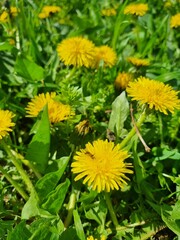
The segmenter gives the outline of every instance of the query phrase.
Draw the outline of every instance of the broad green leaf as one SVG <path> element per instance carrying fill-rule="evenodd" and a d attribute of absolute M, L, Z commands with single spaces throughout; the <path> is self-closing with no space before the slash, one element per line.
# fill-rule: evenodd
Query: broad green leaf
<path fill-rule="evenodd" d="M 48 164 L 48 159 L 50 144 L 50 125 L 48 115 L 48 113 L 47 104 L 42 114 L 41 119 L 38 126 L 37 131 L 33 137 L 32 140 L 29 145 L 27 151 L 26 159 L 30 161 L 34 164 L 35 164 L 37 168 L 40 173 L 44 173 L 45 170 Z"/>
<path fill-rule="evenodd" d="M 78 237 L 76 232 L 74 228 L 70 227 L 67 229 L 60 235 L 59 240 L 80 240 L 80 238 Z"/>
<path fill-rule="evenodd" d="M 69 161 L 69 158 L 71 157 L 63 157 L 55 161 L 58 163 L 58 167 L 59 169 L 57 171 L 48 173 L 42 177 L 42 178 L 37 181 L 36 186 L 37 192 L 40 199 L 43 200 L 46 196 L 47 198 L 48 193 L 50 193 L 55 188 L 57 184 L 64 172 Z"/>
<path fill-rule="evenodd" d="M 50 228 L 51 224 L 51 220 L 49 219 L 39 218 L 41 219 L 39 219 L 32 224 L 30 230 L 32 233 L 31 239 L 30 237 L 29 240 L 37 240 L 35 239 L 44 240 L 50 240 L 51 234 Z"/>
<path fill-rule="evenodd" d="M 38 201 L 39 201 L 35 193 L 33 192 L 32 192 L 29 199 L 28 200 L 24 206 L 22 210 L 21 217 L 23 219 L 28 219 L 32 217 L 40 215 L 39 210 Z"/>
<path fill-rule="evenodd" d="M 7 240 L 29 240 L 31 235 L 30 231 L 28 230 L 26 226 L 26 222 L 24 220 L 22 221 L 17 225 L 16 226 L 12 231 L 8 233 Z"/>
<path fill-rule="evenodd" d="M 74 222 L 77 234 L 79 238 L 79 239 L 84 240 L 86 240 L 84 232 L 82 223 L 79 215 L 77 210 L 73 210 L 73 212 Z"/>
<path fill-rule="evenodd" d="M 20 76 L 28 80 L 35 81 L 39 81 L 43 80 L 44 76 L 44 69 L 40 66 L 35 63 L 36 62 L 31 61 L 23 56 L 22 55 L 17 57 L 15 65 L 15 70 L 19 76 Z"/>
<path fill-rule="evenodd" d="M 121 137 L 123 133 L 122 132 L 124 125 L 124 123 L 129 113 L 129 104 L 125 94 L 125 92 L 122 92 L 115 100 L 112 104 L 112 111 L 111 113 L 108 127 L 111 131 L 116 132 L 118 137 Z"/>
<path fill-rule="evenodd" d="M 7 42 L 1 42 L 0 45 L 0 51 L 4 51 L 11 50 L 13 47 L 14 46 Z"/>
<path fill-rule="evenodd" d="M 48 211 L 53 214 L 57 214 L 61 208 L 61 207 L 63 203 L 67 192 L 70 184 L 70 180 L 69 179 L 65 179 L 67 180 L 63 183 L 59 184 L 56 188 L 56 189 L 51 192 L 50 193 L 47 197 L 46 203 L 42 204 L 42 208 L 46 209 Z"/>
<path fill-rule="evenodd" d="M 7 220 L 7 219 L 4 221 L 0 219 L 0 239 L 4 239 L 5 235 L 6 237 L 7 232 L 10 232 L 12 230 L 14 223 L 14 221 L 12 220 Z"/>

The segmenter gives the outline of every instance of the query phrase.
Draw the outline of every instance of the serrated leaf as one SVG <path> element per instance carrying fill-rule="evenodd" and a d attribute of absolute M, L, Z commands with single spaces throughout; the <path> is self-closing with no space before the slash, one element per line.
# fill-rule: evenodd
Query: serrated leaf
<path fill-rule="evenodd" d="M 126 120 L 129 113 L 129 103 L 127 99 L 124 90 L 114 101 L 112 104 L 112 111 L 111 113 L 108 127 L 111 131 L 116 132 L 118 137 L 120 137 L 122 136 L 122 132 L 124 125 L 125 120 Z"/>
<path fill-rule="evenodd" d="M 69 161 L 70 157 L 63 157 L 55 161 L 59 163 L 58 166 L 59 169 L 57 171 L 48 173 L 42 177 L 42 178 L 38 180 L 35 187 L 37 191 L 39 197 L 42 201 L 46 196 L 47 198 L 48 193 L 49 193 L 54 189 L 64 172 Z"/>
<path fill-rule="evenodd" d="M 42 114 L 41 119 L 37 128 L 37 130 L 35 134 L 32 139 L 32 140 L 28 146 L 26 157 L 26 159 L 30 161 L 34 164 L 35 164 L 37 168 L 40 173 L 44 173 L 45 170 L 48 164 L 48 159 L 50 144 L 50 125 L 48 115 L 48 109 L 46 105 Z"/>
<path fill-rule="evenodd" d="M 79 215 L 77 210 L 73 210 L 73 212 L 74 222 L 77 234 L 80 240 L 86 240 L 84 232 L 82 223 Z"/>
<path fill-rule="evenodd" d="M 23 56 L 22 55 L 17 57 L 15 65 L 15 70 L 18 75 L 28 80 L 35 81 L 41 81 L 44 77 L 44 69 L 40 66 L 35 63 L 36 62 L 31 61 Z"/>
<path fill-rule="evenodd" d="M 67 192 L 70 184 L 70 180 L 68 179 L 67 178 L 65 182 L 58 185 L 55 190 L 52 191 L 47 197 L 46 203 L 42 204 L 42 208 L 46 209 L 48 211 L 53 214 L 57 214 L 61 208 L 61 207 L 63 203 Z"/>

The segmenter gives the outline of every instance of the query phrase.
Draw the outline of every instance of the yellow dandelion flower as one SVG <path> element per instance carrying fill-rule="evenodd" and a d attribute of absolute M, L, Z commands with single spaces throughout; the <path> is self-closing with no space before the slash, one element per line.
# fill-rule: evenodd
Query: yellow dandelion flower
<path fill-rule="evenodd" d="M 129 14 L 134 15 L 141 16 L 145 15 L 148 10 L 148 4 L 139 3 L 138 5 L 138 3 L 134 3 L 134 4 L 127 5 L 124 10 L 124 14 Z"/>
<path fill-rule="evenodd" d="M 7 135 L 8 133 L 8 132 L 12 131 L 11 127 L 12 127 L 16 124 L 12 122 L 12 119 L 15 115 L 11 112 L 8 110 L 0 110 L 0 139 L 1 139 Z"/>
<path fill-rule="evenodd" d="M 85 135 L 90 131 L 91 127 L 88 120 L 84 120 L 80 122 L 78 122 L 80 123 L 76 125 L 75 128 L 79 135 Z"/>
<path fill-rule="evenodd" d="M 150 65 L 150 61 L 147 59 L 143 59 L 135 57 L 129 57 L 128 56 L 127 61 L 138 67 L 143 66 L 149 66 Z"/>
<path fill-rule="evenodd" d="M 4 23 L 8 21 L 9 16 L 8 12 L 5 11 L 4 10 L 0 16 L 0 23 Z"/>
<path fill-rule="evenodd" d="M 176 28 L 180 26 L 180 13 L 177 13 L 177 14 L 171 17 L 170 23 L 170 27 L 172 28 Z"/>
<path fill-rule="evenodd" d="M 34 97 L 28 104 L 26 108 L 27 114 L 28 114 L 27 117 L 37 117 L 39 113 L 40 112 L 41 112 L 46 104 L 48 105 L 48 110 L 49 118 L 51 123 L 57 123 L 61 121 L 65 120 L 71 116 L 72 115 L 74 115 L 74 113 L 69 105 L 65 105 L 55 100 L 56 94 L 55 92 L 51 92 L 53 93 L 49 93 L 43 94 L 45 93 L 39 94 L 40 95 Z"/>
<path fill-rule="evenodd" d="M 61 11 L 61 8 L 57 6 L 44 6 L 38 16 L 38 17 L 42 19 L 45 18 L 49 17 L 51 14 L 56 13 Z"/>
<path fill-rule="evenodd" d="M 16 17 L 18 15 L 19 9 L 15 7 L 10 7 L 10 14 L 14 17 Z"/>
<path fill-rule="evenodd" d="M 73 174 L 79 174 L 75 177 L 75 181 L 80 180 L 84 177 L 83 184 L 87 184 L 92 187 L 93 190 L 97 190 L 98 192 L 105 191 L 109 192 L 111 190 L 115 189 L 117 190 L 123 186 L 123 184 L 127 184 L 126 182 L 129 178 L 124 174 L 128 173 L 132 173 L 132 170 L 128 169 L 132 164 L 125 163 L 124 160 L 129 157 L 127 151 L 121 150 L 118 143 L 115 147 L 114 142 L 108 142 L 106 139 L 105 141 L 101 140 L 97 140 L 92 143 L 87 143 L 84 149 L 79 150 L 74 157 L 74 161 L 71 165 Z"/>
<path fill-rule="evenodd" d="M 95 49 L 95 57 L 93 62 L 92 63 L 92 67 L 94 67 L 98 68 L 101 62 L 102 62 L 104 67 L 111 67 L 115 65 L 117 58 L 117 56 L 114 50 L 108 46 L 104 45 L 103 46 L 97 47 Z"/>
<path fill-rule="evenodd" d="M 123 72 L 122 73 L 120 72 L 117 77 L 115 81 L 115 87 L 118 89 L 126 89 L 126 86 L 127 88 L 129 82 L 133 80 L 133 78 L 132 74 Z"/>
<path fill-rule="evenodd" d="M 105 8 L 101 10 L 101 12 L 102 16 L 115 16 L 117 13 L 115 9 L 113 8 Z"/>
<path fill-rule="evenodd" d="M 86 238 L 88 239 L 86 240 L 97 240 L 97 238 L 92 237 L 94 236 L 90 236 Z M 106 238 L 103 234 L 100 239 L 101 240 L 106 240 Z"/>
<path fill-rule="evenodd" d="M 148 105 L 150 109 L 154 109 L 157 111 L 163 112 L 164 114 L 168 114 L 167 110 L 168 111 L 172 113 L 173 113 L 175 109 L 180 109 L 180 101 L 178 98 L 178 92 L 172 89 L 172 87 L 167 84 L 166 85 L 162 82 L 157 81 L 155 80 L 151 80 L 147 78 L 143 77 L 139 77 L 136 81 L 130 82 L 126 90 L 128 94 L 132 99 L 133 100 L 139 101 L 140 104 L 148 104 Z"/>
<path fill-rule="evenodd" d="M 63 40 L 58 46 L 57 49 L 58 54 L 60 58 L 64 63 L 66 65 L 72 65 L 78 67 L 84 66 L 89 68 L 94 58 L 95 53 L 94 49 L 94 45 L 91 41 L 81 37 L 73 37 L 71 38 Z"/>

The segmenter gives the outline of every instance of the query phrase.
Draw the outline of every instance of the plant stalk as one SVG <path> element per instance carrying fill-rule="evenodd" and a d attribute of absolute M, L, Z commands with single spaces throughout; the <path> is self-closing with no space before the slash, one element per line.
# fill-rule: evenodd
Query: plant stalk
<path fill-rule="evenodd" d="M 104 195 L 105 193 L 105 198 L 108 209 L 111 217 L 111 219 L 115 227 L 117 227 L 119 225 L 118 222 L 117 218 L 112 205 L 111 199 L 109 193 L 105 192 Z"/>

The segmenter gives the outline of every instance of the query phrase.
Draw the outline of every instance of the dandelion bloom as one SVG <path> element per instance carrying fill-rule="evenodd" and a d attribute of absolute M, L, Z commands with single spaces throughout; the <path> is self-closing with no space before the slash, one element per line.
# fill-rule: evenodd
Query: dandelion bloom
<path fill-rule="evenodd" d="M 170 27 L 172 28 L 176 28 L 180 26 L 180 13 L 177 13 L 177 14 L 171 17 L 170 23 Z"/>
<path fill-rule="evenodd" d="M 9 15 L 8 11 L 3 11 L 1 15 L 0 16 L 0 22 L 5 23 L 9 21 Z M 19 10 L 15 7 L 10 7 L 10 14 L 12 17 L 16 17 L 18 14 Z"/>
<path fill-rule="evenodd" d="M 114 50 L 108 46 L 104 45 L 103 46 L 97 47 L 95 49 L 95 58 L 93 62 L 92 63 L 92 67 L 96 67 L 97 68 L 100 64 L 102 62 L 104 67 L 113 67 L 111 66 L 115 65 L 117 58 L 117 56 Z"/>
<path fill-rule="evenodd" d="M 15 115 L 11 112 L 7 110 L 0 110 L 0 139 L 1 139 L 7 135 L 8 133 L 8 132 L 12 131 L 11 127 L 12 127 L 16 124 L 12 122 L 12 119 Z"/>
<path fill-rule="evenodd" d="M 76 127 L 75 128 L 79 135 L 86 135 L 89 131 L 91 128 L 91 127 L 88 120 L 84 120 L 80 122 L 76 125 Z"/>
<path fill-rule="evenodd" d="M 55 92 L 50 92 L 52 93 L 47 93 L 45 94 L 43 93 L 36 96 L 29 102 L 26 108 L 27 113 L 28 113 L 27 117 L 37 117 L 40 111 L 41 112 L 47 103 L 48 106 L 48 110 L 49 118 L 51 123 L 57 123 L 61 121 L 65 120 L 74 114 L 69 105 L 65 105 L 55 100 L 56 94 Z"/>
<path fill-rule="evenodd" d="M 94 58 L 95 53 L 94 48 L 95 48 L 93 42 L 90 41 L 90 40 L 80 37 L 71 37 L 73 38 L 66 39 L 64 40 L 58 45 L 57 50 L 59 56 L 62 61 L 63 61 L 65 65 L 72 65 L 78 67 L 84 66 L 89 68 Z"/>
<path fill-rule="evenodd" d="M 94 236 L 90 236 L 86 238 L 88 239 L 86 240 L 97 240 L 99 239 L 92 237 Z M 106 238 L 103 234 L 100 238 L 100 240 L 106 240 Z"/>
<path fill-rule="evenodd" d="M 60 12 L 61 8 L 57 6 L 44 6 L 38 16 L 38 17 L 42 19 L 45 18 L 49 17 L 52 13 L 55 13 Z"/>
<path fill-rule="evenodd" d="M 141 16 L 145 15 L 148 10 L 148 5 L 146 4 L 141 3 L 137 4 L 139 3 L 135 3 L 133 4 L 127 5 L 124 10 L 124 14 L 129 14 L 134 15 Z"/>
<path fill-rule="evenodd" d="M 129 57 L 128 56 L 127 61 L 138 67 L 143 66 L 149 66 L 150 64 L 149 60 L 147 59 L 143 59 L 135 57 Z"/>
<path fill-rule="evenodd" d="M 117 13 L 115 9 L 113 8 L 105 8 L 101 10 L 101 14 L 104 16 L 115 16 Z"/>
<path fill-rule="evenodd" d="M 119 144 L 115 145 L 111 142 L 101 140 L 97 140 L 92 143 L 87 143 L 84 149 L 79 150 L 74 157 L 74 161 L 71 166 L 73 174 L 79 174 L 75 177 L 75 181 L 76 181 L 84 177 L 83 184 L 87 183 L 89 187 L 91 185 L 93 190 L 97 190 L 98 192 L 105 191 L 109 192 L 111 190 L 115 189 L 117 190 L 125 184 L 127 184 L 126 182 L 129 178 L 124 174 L 128 173 L 132 173 L 132 170 L 128 169 L 132 165 L 123 161 L 129 157 L 127 151 L 121 150 Z"/>
<path fill-rule="evenodd" d="M 168 114 L 167 110 L 173 113 L 175 109 L 180 109 L 180 101 L 178 98 L 178 92 L 172 89 L 172 87 L 167 84 L 166 85 L 162 82 L 157 81 L 155 80 L 151 80 L 147 78 L 143 77 L 139 77 L 136 81 L 130 82 L 126 90 L 128 94 L 132 99 L 133 100 L 139 101 L 140 104 L 148 104 L 149 108 L 152 109 L 154 108 L 157 111 L 163 112 L 164 114 Z"/>
<path fill-rule="evenodd" d="M 129 82 L 133 80 L 132 74 L 123 72 L 122 73 L 120 72 L 117 77 L 115 81 L 115 87 L 119 89 L 126 89 L 127 86 Z"/>

